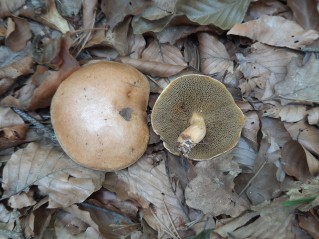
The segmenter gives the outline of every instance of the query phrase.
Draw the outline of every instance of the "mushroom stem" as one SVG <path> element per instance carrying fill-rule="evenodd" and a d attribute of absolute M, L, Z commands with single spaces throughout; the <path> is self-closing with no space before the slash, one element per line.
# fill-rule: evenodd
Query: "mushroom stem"
<path fill-rule="evenodd" d="M 179 136 L 177 140 L 178 146 L 178 150 L 186 157 L 188 157 L 188 155 L 191 151 L 192 148 L 197 144 L 205 137 L 206 133 L 206 127 L 205 122 L 203 116 L 195 112 L 191 115 L 190 122 L 190 126 L 183 131 Z"/>

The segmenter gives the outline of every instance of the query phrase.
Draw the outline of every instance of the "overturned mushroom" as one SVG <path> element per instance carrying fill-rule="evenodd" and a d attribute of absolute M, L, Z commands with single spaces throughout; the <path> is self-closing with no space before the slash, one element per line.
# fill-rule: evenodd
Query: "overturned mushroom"
<path fill-rule="evenodd" d="M 160 136 L 164 142 L 164 146 L 172 153 L 179 156 L 181 153 L 185 156 L 195 160 L 205 160 L 215 157 L 228 151 L 234 147 L 238 142 L 245 119 L 243 114 L 239 108 L 235 103 L 231 95 L 224 85 L 218 81 L 210 77 L 196 74 L 180 76 L 170 84 L 162 93 L 157 100 L 152 111 L 151 120 L 154 131 Z"/>
<path fill-rule="evenodd" d="M 149 135 L 146 119 L 146 111 L 149 94 L 149 85 L 147 80 L 144 75 L 132 67 L 124 64 L 112 62 L 101 62 L 84 66 L 69 76 L 59 87 L 53 98 L 51 106 L 51 116 L 52 122 L 57 139 L 66 153 L 76 162 L 86 167 L 99 170 L 112 171 L 121 169 L 129 166 L 138 160 L 146 150 Z"/>

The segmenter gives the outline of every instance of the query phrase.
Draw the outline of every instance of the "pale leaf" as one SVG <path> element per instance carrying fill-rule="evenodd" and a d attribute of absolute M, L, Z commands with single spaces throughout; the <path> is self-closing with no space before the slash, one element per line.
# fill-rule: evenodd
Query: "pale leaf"
<path fill-rule="evenodd" d="M 38 185 L 42 195 L 49 195 L 49 208 L 60 207 L 66 207 L 72 204 L 84 201 L 88 197 L 95 191 L 99 189 L 104 178 L 105 173 L 84 168 L 74 162 L 69 158 L 60 150 L 52 146 L 35 143 L 30 143 L 26 148 L 16 151 L 12 156 L 4 168 L 3 173 L 3 183 L 4 193 L 3 198 L 7 198 L 23 191 L 28 191 L 28 188 L 33 185 Z"/>
<path fill-rule="evenodd" d="M 216 0 L 213 1 L 209 0 L 178 0 L 176 4 L 176 14 L 185 14 L 191 21 L 199 23 L 201 25 L 207 25 L 212 24 L 224 30 L 229 29 L 236 23 L 241 23 L 245 15 L 250 2 L 249 0 L 226 0 L 222 1 Z"/>
<path fill-rule="evenodd" d="M 199 33 L 198 36 L 199 46 L 201 61 L 201 72 L 205 74 L 213 74 L 219 72 L 225 73 L 225 71 L 233 73 L 233 69 L 234 65 L 224 45 L 215 37 L 207 33 Z"/>
<path fill-rule="evenodd" d="M 163 225 L 168 228 L 172 228 L 169 217 L 171 217 L 174 224 L 177 229 L 182 229 L 185 224 L 188 220 L 177 197 L 172 189 L 170 181 L 166 171 L 165 162 L 166 161 L 164 152 L 158 152 L 157 154 L 145 155 L 135 164 L 131 166 L 126 170 L 122 170 L 117 172 L 107 174 L 103 186 L 109 190 L 115 192 L 118 197 L 123 200 L 132 200 L 137 202 L 140 206 L 149 215 L 143 217 L 150 226 L 159 231 L 163 231 Z"/>
<path fill-rule="evenodd" d="M 286 76 L 284 80 L 280 82 L 275 85 L 275 91 L 281 98 L 290 100 L 299 101 L 304 101 L 315 102 L 319 103 L 319 93 L 318 95 L 319 87 L 319 59 L 318 61 L 313 54 L 310 59 L 304 66 L 298 66 L 297 59 L 293 58 L 288 66 L 288 71 Z"/>
<path fill-rule="evenodd" d="M 312 125 L 316 125 L 319 126 L 319 107 L 316 107 L 311 109 L 306 112 L 308 116 L 307 117 L 308 123 Z"/>
<path fill-rule="evenodd" d="M 297 122 L 305 118 L 306 114 L 306 107 L 301 105 L 287 105 L 283 106 L 279 105 L 272 105 L 274 106 L 268 108 L 266 109 L 268 110 L 264 111 L 263 116 L 266 116 L 276 118 L 280 118 L 282 122 L 283 121 L 291 123 L 293 122 Z"/>
<path fill-rule="evenodd" d="M 263 134 L 267 135 L 271 135 L 272 137 L 276 139 L 276 141 L 281 148 L 285 143 L 286 143 L 292 139 L 292 138 L 285 127 L 283 123 L 279 119 L 275 119 L 267 117 L 262 117 L 261 120 L 262 130 Z"/>
<path fill-rule="evenodd" d="M 36 204 L 37 203 L 34 199 L 34 190 L 27 192 L 29 193 L 21 192 L 20 194 L 14 195 L 9 198 L 8 203 L 11 208 L 17 208 L 21 209 L 22 208 L 32 206 Z"/>
<path fill-rule="evenodd" d="M 13 212 L 11 210 L 11 212 L 7 210 L 8 209 L 4 206 L 5 205 L 1 203 L 0 206 L 0 222 L 6 223 L 11 222 L 15 220 L 15 216 Z"/>
<path fill-rule="evenodd" d="M 262 205 L 252 208 L 254 212 L 248 212 L 241 216 L 218 228 L 214 231 L 223 237 L 228 237 L 228 235 L 232 235 L 234 238 L 241 239 L 253 238 L 266 239 L 272 238 L 281 239 L 290 239 L 294 237 L 294 235 L 291 230 L 294 213 L 294 208 L 290 207 L 285 207 L 281 206 L 278 202 L 273 202 L 272 204 L 268 204 Z"/>
<path fill-rule="evenodd" d="M 246 138 L 248 140 L 255 150 L 257 150 L 258 146 L 257 137 L 258 132 L 260 128 L 259 119 L 258 114 L 254 111 L 250 111 L 245 113 L 245 122 L 244 126 L 242 130 L 242 136 Z"/>
<path fill-rule="evenodd" d="M 231 154 L 238 163 L 243 171 L 244 172 L 252 172 L 257 154 L 256 150 L 243 138 L 241 137 L 238 144 L 235 147 L 232 151 Z"/>
<path fill-rule="evenodd" d="M 141 16 L 146 19 L 152 21 L 158 20 L 163 18 L 173 13 L 175 8 L 176 0 L 152 0 L 151 2 L 152 4 L 145 9 L 142 13 Z"/>
<path fill-rule="evenodd" d="M 285 127 L 288 131 L 293 139 L 296 140 L 303 146 L 311 152 L 317 155 L 319 155 L 319 143 L 318 145 L 319 139 L 319 130 L 317 127 L 309 125 L 303 120 L 300 121 L 296 123 L 284 123 Z"/>
<path fill-rule="evenodd" d="M 286 47 L 294 49 L 299 49 L 311 43 L 319 37 L 319 33 L 313 30 L 304 30 L 301 26 L 294 22 L 279 16 L 269 16 L 265 15 L 256 20 L 255 20 L 240 24 L 236 24 L 233 28 L 229 30 L 227 34 L 231 34 L 235 35 L 244 36 L 256 41 L 269 45 L 282 47 Z"/>
<path fill-rule="evenodd" d="M 135 16 L 132 21 L 132 26 L 134 34 L 142 34 L 146 32 L 152 31 L 153 32 L 159 32 L 163 30 L 170 22 L 173 18 L 173 15 L 168 15 L 168 16 L 161 18 L 157 20 L 151 21 L 140 16 Z"/>
<path fill-rule="evenodd" d="M 149 74 L 153 76 L 167 77 L 173 75 L 174 75 L 186 68 L 186 66 L 181 66 L 173 64 L 160 63 L 155 61 L 151 61 L 140 59 L 134 59 L 127 57 L 122 57 L 120 58 L 123 63 L 131 65 L 146 74 Z"/>
<path fill-rule="evenodd" d="M 185 190 L 185 197 L 187 205 L 193 208 L 201 210 L 206 214 L 208 213 L 216 216 L 225 214 L 235 218 L 247 208 L 248 204 L 234 192 L 234 179 L 241 171 L 239 168 L 237 163 L 229 156 L 223 156 L 225 157 L 220 157 L 213 160 L 199 162 L 196 166 L 197 175 L 187 186 Z"/>
<path fill-rule="evenodd" d="M 8 127 L 16 125 L 23 124 L 24 122 L 12 109 L 8 107 L 4 107 L 0 106 L 0 128 Z"/>

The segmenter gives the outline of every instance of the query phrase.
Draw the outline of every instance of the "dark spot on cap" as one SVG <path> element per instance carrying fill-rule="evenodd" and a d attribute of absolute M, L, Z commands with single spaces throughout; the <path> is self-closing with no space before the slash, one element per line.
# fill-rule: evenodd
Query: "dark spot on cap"
<path fill-rule="evenodd" d="M 132 113 L 132 109 L 129 107 L 125 108 L 122 108 L 119 112 L 119 113 L 126 121 L 130 121 Z"/>

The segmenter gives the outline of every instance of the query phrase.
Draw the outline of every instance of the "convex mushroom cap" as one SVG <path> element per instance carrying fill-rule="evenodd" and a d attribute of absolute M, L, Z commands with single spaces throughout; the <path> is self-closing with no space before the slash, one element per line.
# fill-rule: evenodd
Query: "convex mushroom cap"
<path fill-rule="evenodd" d="M 166 87 L 157 100 L 152 110 L 151 119 L 152 126 L 155 132 L 160 136 L 164 143 L 165 148 L 175 155 L 183 154 L 185 156 L 195 160 L 203 160 L 210 159 L 227 152 L 235 146 L 238 142 L 245 119 L 244 115 L 234 101 L 232 96 L 223 84 L 213 78 L 202 75 L 192 74 L 181 76 L 176 79 Z"/>
<path fill-rule="evenodd" d="M 51 105 L 51 115 L 52 123 L 57 139 L 68 156 L 78 163 L 86 167 L 98 170 L 112 171 L 125 168 L 136 162 L 142 155 L 145 151 L 147 146 L 149 135 L 146 118 L 147 116 L 146 112 L 150 89 L 148 81 L 144 75 L 134 68 L 124 64 L 112 62 L 99 62 L 84 66 L 70 75 L 68 78 L 61 83 L 53 98 Z"/>

